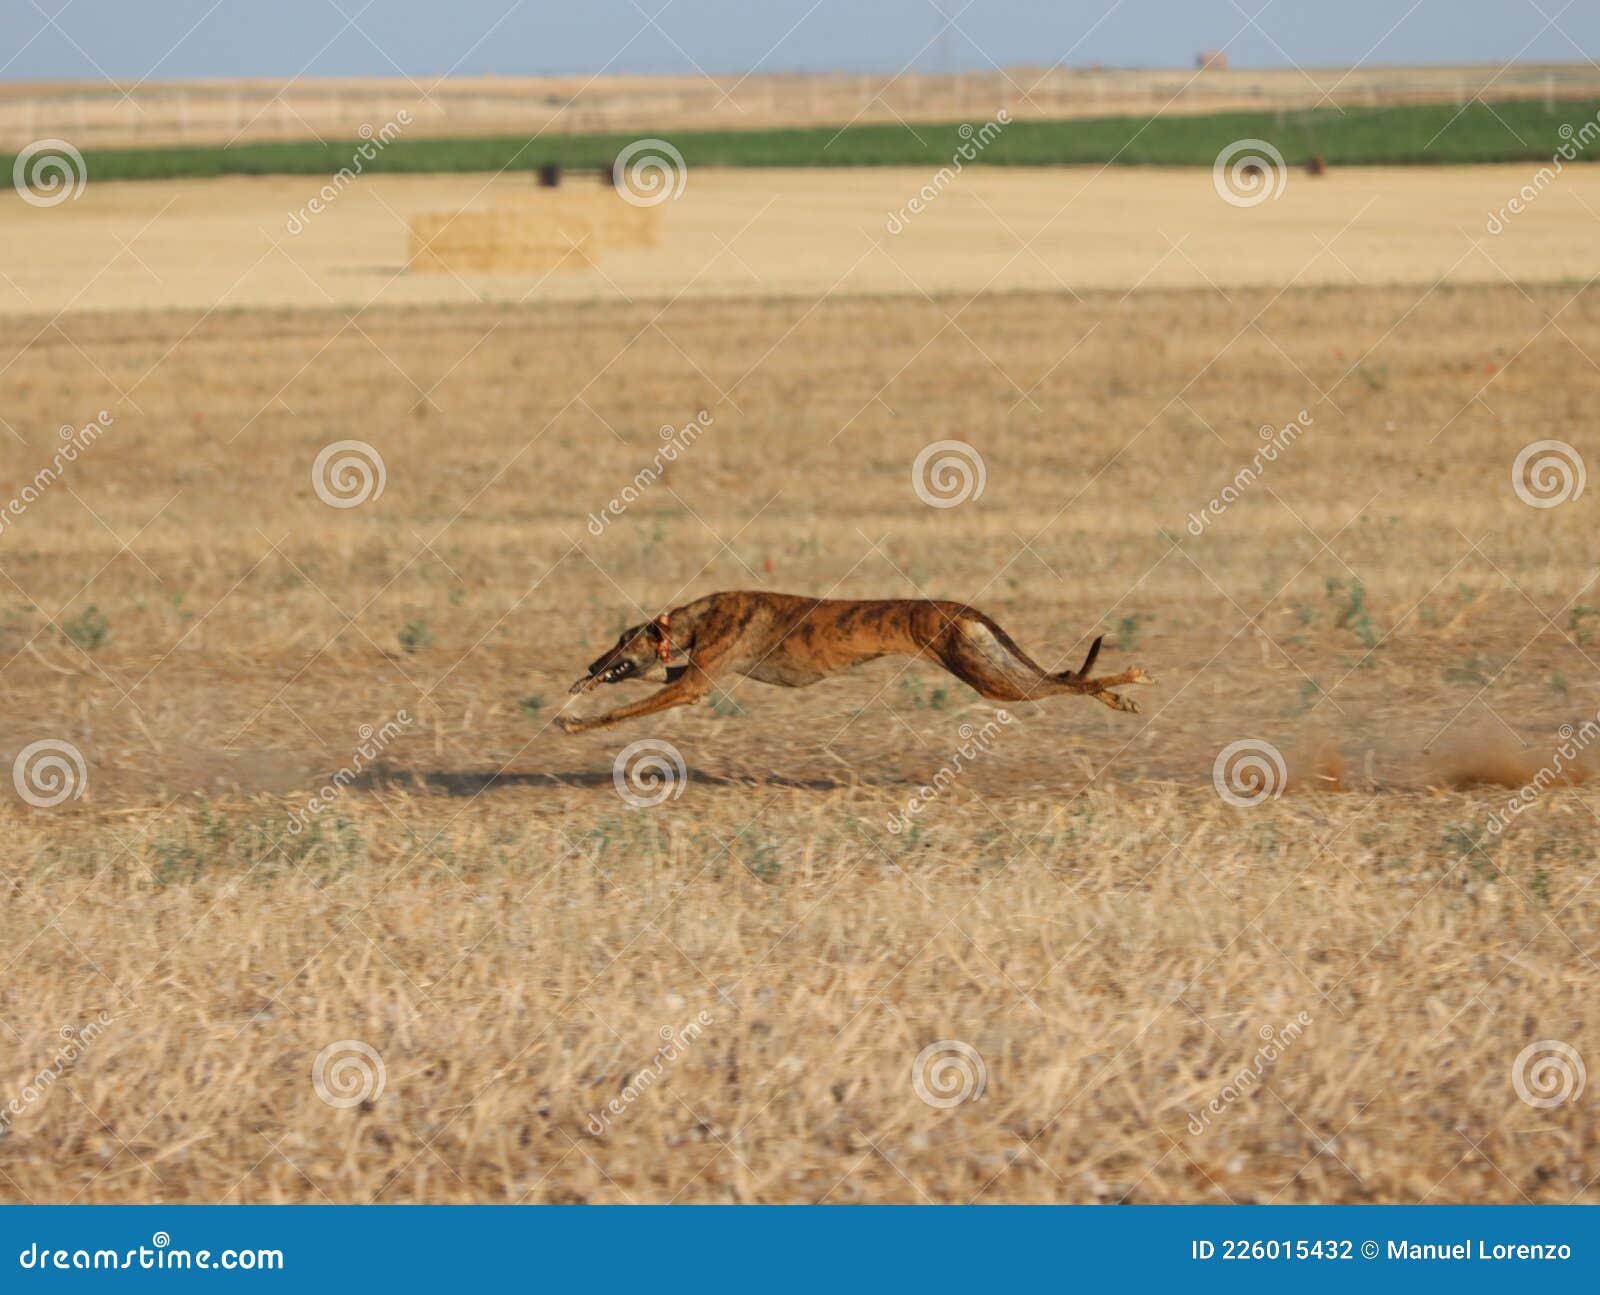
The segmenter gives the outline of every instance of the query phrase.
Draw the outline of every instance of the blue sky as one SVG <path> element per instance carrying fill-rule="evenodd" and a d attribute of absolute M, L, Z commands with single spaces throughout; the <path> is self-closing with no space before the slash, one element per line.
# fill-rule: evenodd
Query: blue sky
<path fill-rule="evenodd" d="M 750 70 L 975 70 L 1019 62 L 1187 67 L 1199 48 L 1225 46 L 1236 65 L 1548 61 L 1600 60 L 1600 3 L 1591 0 L 1178 0 L 794 0 L 143 0 L 5 0 L 0 6 L 0 79 L 262 77 L 567 72 L 742 72 Z M 957 17 L 941 38 L 942 11 Z"/>

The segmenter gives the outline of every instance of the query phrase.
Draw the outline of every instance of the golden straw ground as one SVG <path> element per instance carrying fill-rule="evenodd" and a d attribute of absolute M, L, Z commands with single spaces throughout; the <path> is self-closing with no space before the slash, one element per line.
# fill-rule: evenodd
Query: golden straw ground
<path fill-rule="evenodd" d="M 1594 783 L 1550 788 L 1498 836 L 1485 826 L 1511 789 L 1470 786 L 1496 752 L 1519 778 L 1600 705 L 1592 486 L 1567 505 L 1530 509 L 1512 490 L 1511 462 L 1530 439 L 1585 440 L 1600 378 L 1572 349 L 1600 349 L 1600 303 L 1580 285 L 1061 294 L 408 308 L 340 311 L 88 314 L 0 323 L 0 397 L 26 479 L 102 407 L 113 420 L 89 451 L 6 528 L 0 612 L 0 771 L 36 739 L 74 742 L 89 772 L 84 796 L 48 810 L 0 804 L 0 1102 L 36 1085 L 72 1027 L 113 1019 L 0 1137 L 0 1197 L 9 1200 L 1596 1200 L 1588 1100 L 1545 1110 L 1517 1096 L 1514 1063 L 1541 1039 L 1595 1053 Z M 1065 669 L 1104 631 L 1103 668 L 1145 663 L 1163 680 L 1138 719 L 1090 707 L 1025 706 L 903 832 L 888 826 L 995 712 L 928 666 L 886 661 L 794 694 L 749 685 L 641 731 L 557 737 L 562 690 L 610 635 L 676 599 L 747 586 L 973 601 Z M 986 466 L 983 495 L 943 510 L 918 498 L 911 465 L 930 441 L 966 440 Z M 1217 753 L 1244 738 L 1274 744 L 1286 762 L 1283 795 L 1238 809 L 1212 788 Z M 672 743 L 689 777 L 655 809 L 631 808 L 612 783 L 620 748 L 645 736 Z M 384 493 L 354 508 L 329 507 L 311 481 L 319 451 L 354 438 L 382 455 Z M 983 1096 L 944 1109 L 917 1095 L 912 1064 L 925 1047 L 957 1039 L 983 1058 Z M 377 1050 L 385 1085 L 366 1105 L 330 1106 L 312 1078 L 320 1054 L 350 1040 Z M 1300 410 L 1306 432 L 1197 537 L 1186 524 Z M 713 421 L 599 536 L 586 525 L 701 408 Z M 289 820 L 401 708 L 415 720 L 298 832 Z M 637 1075 L 703 1011 L 711 1023 L 641 1092 Z M 1239 1074 L 1303 1012 L 1311 1019 L 1240 1095 Z M 587 1122 L 616 1099 L 624 1109 L 597 1138 Z"/>

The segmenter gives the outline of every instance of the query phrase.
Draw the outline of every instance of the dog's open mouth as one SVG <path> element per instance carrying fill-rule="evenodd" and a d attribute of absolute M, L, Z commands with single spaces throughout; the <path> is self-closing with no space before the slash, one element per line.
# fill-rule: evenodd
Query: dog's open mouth
<path fill-rule="evenodd" d="M 622 661 L 606 669 L 593 671 L 587 676 L 577 681 L 570 690 L 574 694 L 582 693 L 595 686 L 619 682 L 636 672 L 636 667 L 631 661 Z"/>

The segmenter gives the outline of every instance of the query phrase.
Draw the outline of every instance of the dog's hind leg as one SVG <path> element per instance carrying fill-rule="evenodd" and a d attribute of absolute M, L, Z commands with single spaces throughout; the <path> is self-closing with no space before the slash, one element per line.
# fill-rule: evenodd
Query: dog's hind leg
<path fill-rule="evenodd" d="M 984 618 L 971 617 L 955 620 L 930 646 L 932 652 L 951 673 L 990 700 L 1003 701 L 1036 700 L 1057 691 L 1052 677 L 1044 671 L 1015 644 L 1004 631 Z"/>
<path fill-rule="evenodd" d="M 949 672 L 987 699 L 994 701 L 1011 702 L 1031 699 L 1043 676 L 1037 672 L 1030 675 L 1026 670 L 967 641 L 960 634 L 952 634 L 948 639 L 933 646 L 932 653 Z"/>
<path fill-rule="evenodd" d="M 1079 670 L 1047 673 L 1022 651 L 1005 632 L 984 617 L 958 620 L 930 647 L 948 670 L 988 699 L 1000 701 L 1032 701 L 1055 695 L 1080 694 L 1091 696 L 1114 709 L 1137 713 L 1137 704 L 1110 691 L 1115 685 L 1155 682 L 1144 670 L 1134 668 L 1115 675 L 1092 678 L 1086 677 L 1099 652 L 1102 639 L 1096 638 Z"/>

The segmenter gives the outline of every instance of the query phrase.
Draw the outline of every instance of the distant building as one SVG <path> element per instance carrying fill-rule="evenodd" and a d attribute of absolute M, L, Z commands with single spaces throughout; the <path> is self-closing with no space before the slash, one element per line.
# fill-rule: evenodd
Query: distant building
<path fill-rule="evenodd" d="M 1203 70 L 1228 70 L 1229 65 L 1228 56 L 1224 51 L 1216 50 L 1204 50 L 1197 55 L 1195 61 L 1197 68 Z"/>

